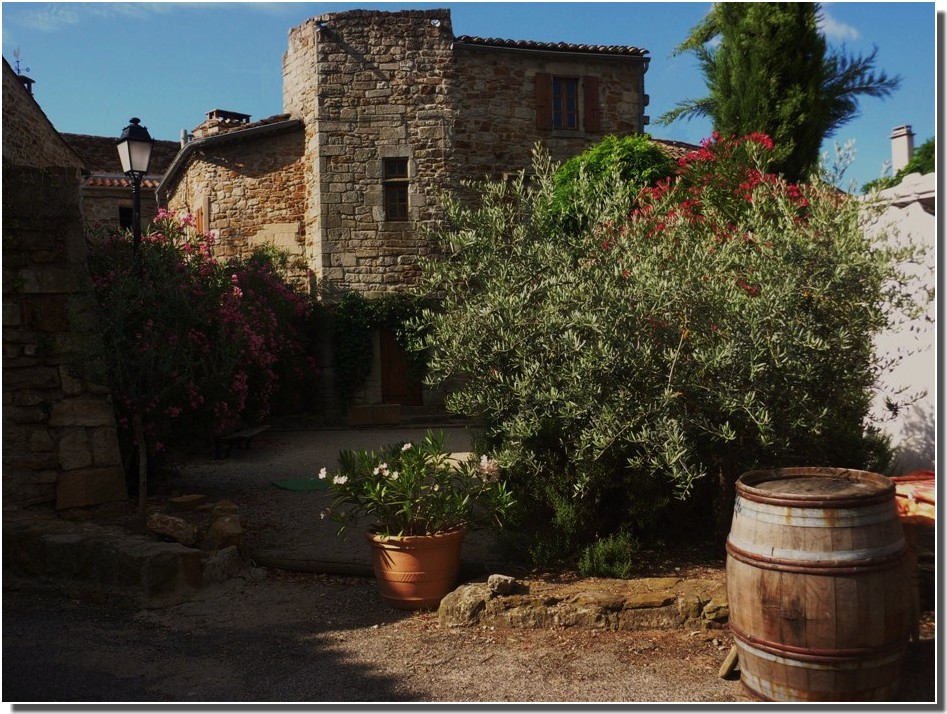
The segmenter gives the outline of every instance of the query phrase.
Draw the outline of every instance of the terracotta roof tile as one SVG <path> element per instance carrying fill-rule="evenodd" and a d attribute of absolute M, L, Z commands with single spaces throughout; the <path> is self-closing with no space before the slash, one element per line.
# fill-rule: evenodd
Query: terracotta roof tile
<path fill-rule="evenodd" d="M 84 180 L 84 185 L 89 187 L 110 188 L 132 188 L 132 181 L 127 177 L 123 175 L 110 175 L 95 174 Z M 156 190 L 159 184 L 159 180 L 155 178 L 146 178 L 141 181 L 141 188 L 151 190 Z"/>
<path fill-rule="evenodd" d="M 466 35 L 462 35 L 454 38 L 455 43 L 468 45 L 492 47 L 527 50 L 578 53 L 643 57 L 650 52 L 645 49 L 633 46 L 603 45 L 593 45 L 566 43 L 541 42 L 526 40 L 514 40 L 494 38 L 483 38 Z"/>
<path fill-rule="evenodd" d="M 669 140 L 659 139 L 652 137 L 652 141 L 660 146 L 661 149 L 671 158 L 676 160 L 684 157 L 693 151 L 699 150 L 700 146 L 685 142 Z"/>

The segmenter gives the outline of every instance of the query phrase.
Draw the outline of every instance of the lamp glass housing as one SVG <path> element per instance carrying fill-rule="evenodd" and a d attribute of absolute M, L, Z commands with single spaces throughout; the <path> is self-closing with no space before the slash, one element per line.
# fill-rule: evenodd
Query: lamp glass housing
<path fill-rule="evenodd" d="M 117 143 L 117 147 L 124 174 L 143 176 L 147 173 L 152 149 L 153 141 L 145 127 L 140 126 L 138 118 L 133 118 L 123 132 Z"/>

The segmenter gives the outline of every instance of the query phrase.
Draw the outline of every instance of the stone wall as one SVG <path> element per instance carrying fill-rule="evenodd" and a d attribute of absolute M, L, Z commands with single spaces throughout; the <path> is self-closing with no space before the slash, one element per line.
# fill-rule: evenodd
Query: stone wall
<path fill-rule="evenodd" d="M 25 88 L 12 69 L 4 59 L 2 88 L 3 164 L 36 167 L 83 167 L 82 161 L 55 130 L 38 104 Z"/>
<path fill-rule="evenodd" d="M 195 152 L 168 201 L 170 209 L 202 216 L 203 228 L 212 230 L 217 236 L 216 257 L 224 259 L 244 255 L 259 245 L 269 243 L 301 259 L 305 256 L 305 239 L 303 217 L 306 199 L 303 166 L 303 129 L 299 128 L 255 139 L 209 144 Z M 290 278 L 307 277 L 308 267 L 303 260 L 298 262 Z"/>
<path fill-rule="evenodd" d="M 307 193 L 306 232 L 310 239 L 310 265 L 329 289 L 357 290 L 371 296 L 409 284 L 417 278 L 417 258 L 430 250 L 421 233 L 436 213 L 438 194 L 452 182 L 451 133 L 457 109 L 454 90 L 453 39 L 449 12 L 441 10 L 391 12 L 355 11 L 318 16 L 291 31 L 284 63 L 284 109 L 305 122 L 307 151 L 306 176 Z M 383 206 L 382 170 L 384 158 L 408 159 L 409 213 L 407 221 L 389 220 Z"/>
<path fill-rule="evenodd" d="M 455 168 L 466 178 L 500 177 L 530 167 L 533 147 L 540 142 L 557 162 L 568 159 L 610 134 L 621 136 L 643 132 L 648 118 L 643 114 L 648 100 L 644 92 L 644 76 L 647 64 L 642 57 L 587 54 L 569 54 L 535 50 L 521 50 L 461 43 L 454 45 L 457 76 L 456 89 L 461 110 L 458 114 L 454 131 Z M 579 80 L 579 126 L 577 130 L 538 129 L 537 113 L 551 109 L 541 106 L 537 93 L 537 74 L 573 77 Z M 587 90 L 597 97 L 597 115 L 594 124 L 589 119 L 583 96 Z"/>
<path fill-rule="evenodd" d="M 3 495 L 4 509 L 53 502 L 59 509 L 127 499 L 113 408 L 107 391 L 71 376 L 65 361 L 76 328 L 70 323 L 79 298 L 89 285 L 79 199 L 79 178 L 75 169 L 38 169 L 9 166 L 5 161 L 3 172 Z"/>
<path fill-rule="evenodd" d="M 82 187 L 82 214 L 86 223 L 116 230 L 120 228 L 120 208 L 126 208 L 130 211 L 132 207 L 132 190 L 130 186 L 122 186 L 107 187 L 94 184 L 102 184 L 102 180 L 95 180 L 91 182 L 87 180 Z M 141 191 L 141 223 L 143 231 L 147 230 L 148 225 L 153 221 L 158 209 L 152 182 L 151 189 L 143 185 Z"/>

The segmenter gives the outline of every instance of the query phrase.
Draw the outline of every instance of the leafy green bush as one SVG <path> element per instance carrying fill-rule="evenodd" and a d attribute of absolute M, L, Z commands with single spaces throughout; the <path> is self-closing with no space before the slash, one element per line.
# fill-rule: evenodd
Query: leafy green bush
<path fill-rule="evenodd" d="M 639 549 L 639 544 L 636 539 L 626 532 L 622 531 L 597 540 L 583 548 L 578 563 L 580 573 L 585 577 L 600 577 L 622 579 L 630 578 L 635 569 L 634 558 Z"/>
<path fill-rule="evenodd" d="M 594 218 L 601 200 L 614 196 L 616 187 L 621 186 L 629 196 L 633 196 L 641 189 L 671 175 L 674 171 L 674 163 L 662 149 L 645 135 L 633 135 L 620 137 L 609 135 L 600 142 L 562 164 L 554 173 L 555 201 L 565 229 L 573 231 L 585 226 Z"/>
<path fill-rule="evenodd" d="M 442 296 L 441 310 L 424 312 L 430 382 L 458 384 L 447 398 L 447 408 L 483 420 L 486 438 L 517 494 L 520 544 L 534 554 L 574 553 L 598 533 L 625 529 L 644 534 L 658 526 L 670 500 L 692 498 L 704 518 L 716 503 L 718 535 L 726 534 L 735 479 L 748 468 L 819 464 L 874 468 L 887 454 L 884 442 L 866 423 L 873 387 L 884 367 L 873 349 L 873 336 L 893 323 L 896 311 L 915 312 L 897 266 L 905 255 L 868 239 L 861 227 L 861 203 L 826 185 L 792 185 L 764 171 L 772 145 L 763 135 L 741 141 L 711 141 L 682 162 L 678 176 L 642 193 L 633 211 L 626 186 L 615 186 L 611 196 L 582 208 L 597 218 L 575 233 L 562 230 L 552 166 L 547 157 L 537 154 L 531 181 L 480 184 L 480 206 L 448 202 L 443 227 L 436 236 L 441 252 L 422 266 L 426 289 Z M 578 196 L 589 195 L 588 178 L 580 174 Z"/>

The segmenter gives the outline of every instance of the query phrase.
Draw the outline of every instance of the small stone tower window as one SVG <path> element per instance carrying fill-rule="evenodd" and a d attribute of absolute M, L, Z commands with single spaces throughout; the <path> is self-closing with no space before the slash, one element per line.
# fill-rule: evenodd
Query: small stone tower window
<path fill-rule="evenodd" d="M 407 158 L 384 158 L 383 163 L 383 187 L 385 220 L 390 221 L 408 221 L 408 190 L 409 182 Z"/>

